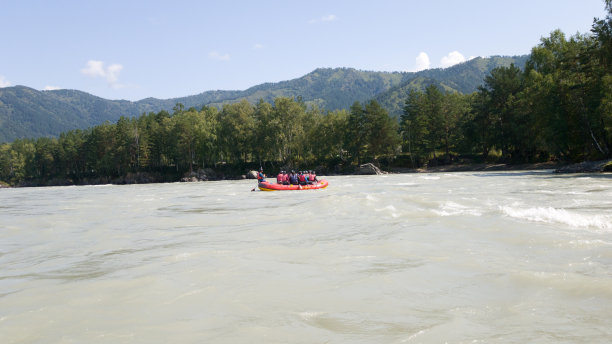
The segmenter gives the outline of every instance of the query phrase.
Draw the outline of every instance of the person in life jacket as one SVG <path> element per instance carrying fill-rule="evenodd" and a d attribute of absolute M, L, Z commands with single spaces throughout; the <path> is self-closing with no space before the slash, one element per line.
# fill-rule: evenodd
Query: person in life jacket
<path fill-rule="evenodd" d="M 263 168 L 260 168 L 258 175 L 257 173 L 257 178 L 259 183 L 264 182 L 265 182 L 265 177 L 266 177 L 264 173 L 263 172 Z"/>
<path fill-rule="evenodd" d="M 305 175 L 303 171 L 300 171 L 298 176 L 299 184 L 302 185 L 306 185 L 307 183 L 306 175 Z"/>
<path fill-rule="evenodd" d="M 283 184 L 284 178 L 284 171 L 281 170 L 277 176 L 277 184 Z"/>
<path fill-rule="evenodd" d="M 289 176 L 289 183 L 292 185 L 297 185 L 299 184 L 298 177 L 295 172 L 296 171 L 292 170 L 290 175 Z"/>
<path fill-rule="evenodd" d="M 290 181 L 289 183 L 289 174 L 285 171 L 283 171 L 283 175 L 282 184 L 285 185 L 289 185 Z"/>
<path fill-rule="evenodd" d="M 316 177 L 316 174 L 314 170 L 311 170 L 310 172 L 310 176 L 309 180 L 313 183 L 317 183 L 318 181 Z"/>
<path fill-rule="evenodd" d="M 308 170 L 305 171 L 307 182 L 309 184 L 314 184 L 313 178 L 312 171 Z"/>

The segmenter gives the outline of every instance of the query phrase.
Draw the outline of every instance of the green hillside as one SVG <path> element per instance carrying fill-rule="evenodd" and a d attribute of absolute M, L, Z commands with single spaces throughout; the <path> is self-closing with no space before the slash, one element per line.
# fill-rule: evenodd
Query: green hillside
<path fill-rule="evenodd" d="M 415 89 L 423 91 L 428 86 L 433 84 L 448 92 L 457 92 L 466 94 L 476 91 L 490 71 L 497 67 L 507 67 L 513 64 L 518 67 L 523 68 L 528 58 L 528 54 L 523 56 L 505 57 L 496 56 L 488 58 L 482 58 L 478 57 L 461 64 L 456 65 L 445 69 L 431 69 L 416 73 L 406 79 L 399 85 L 391 88 L 375 96 L 375 99 L 393 116 L 397 116 L 401 115 L 405 100 L 410 89 Z"/>
<path fill-rule="evenodd" d="M 8 142 L 18 138 L 33 138 L 47 136 L 55 136 L 72 129 L 93 127 L 106 121 L 115 122 L 122 116 L 130 117 L 162 110 L 170 111 L 179 102 L 187 108 L 193 107 L 198 109 L 205 105 L 219 107 L 245 99 L 252 103 L 262 100 L 270 102 L 279 97 L 300 97 L 308 105 L 316 105 L 323 109 L 330 110 L 349 108 L 355 101 L 364 102 L 376 98 L 393 116 L 400 115 L 407 92 L 411 88 L 423 89 L 430 84 L 435 84 L 448 91 L 470 93 L 475 91 L 489 71 L 498 66 L 508 66 L 511 62 L 522 68 L 527 57 L 501 57 L 479 58 L 445 69 L 432 69 L 415 73 L 405 72 L 382 72 L 362 71 L 351 68 L 320 68 L 300 78 L 274 83 L 266 83 L 255 86 L 243 91 L 208 91 L 197 95 L 168 99 L 147 98 L 136 102 L 121 100 L 107 100 L 81 91 L 71 90 L 40 91 L 22 86 L 0 88 L 0 142 Z"/>
<path fill-rule="evenodd" d="M 108 121 L 115 121 L 123 114 L 136 114 L 137 105 L 128 101 L 111 101 L 82 92 L 72 90 L 40 91 L 22 86 L 0 88 L 0 142 L 10 141 L 19 138 L 49 136 L 55 136 L 64 131 L 80 128 L 85 128 Z"/>
<path fill-rule="evenodd" d="M 222 102 L 217 102 L 210 104 L 219 106 L 223 103 L 234 102 L 245 99 L 252 103 L 256 102 L 260 99 L 271 103 L 276 97 L 293 97 L 300 96 L 308 104 L 316 104 L 321 108 L 331 110 L 347 108 L 356 101 L 365 101 L 401 83 L 405 77 L 406 73 L 395 72 L 393 73 L 362 71 L 350 68 L 320 68 L 300 78 L 276 83 L 267 83 L 250 88 L 232 99 L 226 99 Z"/>

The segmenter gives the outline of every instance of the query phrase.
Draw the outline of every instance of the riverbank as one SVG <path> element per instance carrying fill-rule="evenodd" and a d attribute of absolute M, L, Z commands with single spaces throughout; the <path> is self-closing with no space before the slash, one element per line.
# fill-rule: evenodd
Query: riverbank
<path fill-rule="evenodd" d="M 322 168 L 316 170 L 319 175 L 332 175 L 336 176 L 349 175 L 364 175 L 414 173 L 430 173 L 500 171 L 552 170 L 556 173 L 566 174 L 577 173 L 612 173 L 612 159 L 597 161 L 589 161 L 573 164 L 554 162 L 523 164 L 455 164 L 433 166 L 422 168 L 414 168 L 393 167 L 383 170 L 370 163 L 360 165 L 352 170 L 334 170 Z M 0 188 L 84 185 L 114 184 L 118 185 L 129 184 L 144 184 L 178 182 L 193 182 L 250 179 L 256 179 L 256 171 L 249 171 L 239 174 L 216 171 L 208 168 L 186 173 L 182 176 L 174 174 L 164 174 L 157 172 L 147 172 L 129 173 L 125 176 L 113 177 L 105 177 L 83 178 L 79 180 L 63 179 L 57 178 L 45 181 L 40 180 L 24 182 L 14 186 L 0 181 Z"/>
<path fill-rule="evenodd" d="M 555 170 L 555 173 L 589 173 L 608 172 L 612 172 L 612 159 L 607 160 L 595 161 L 587 161 L 576 164 L 572 164 L 565 166 L 559 168 Z"/>
<path fill-rule="evenodd" d="M 523 170 L 542 170 L 551 169 L 556 170 L 561 168 L 566 165 L 559 163 L 548 162 L 544 163 L 524 164 L 455 164 L 413 169 L 399 168 L 395 168 L 391 169 L 391 172 L 396 173 L 428 173 L 451 172 L 490 171 L 500 171 Z"/>
<path fill-rule="evenodd" d="M 552 170 L 556 173 L 597 173 L 612 172 L 612 159 L 607 160 L 595 161 L 589 161 L 573 164 L 554 162 L 550 162 L 526 164 L 455 164 L 415 169 L 401 168 L 391 168 L 390 173 L 428 173 L 451 172 L 486 171 L 500 171 L 523 170 Z"/>

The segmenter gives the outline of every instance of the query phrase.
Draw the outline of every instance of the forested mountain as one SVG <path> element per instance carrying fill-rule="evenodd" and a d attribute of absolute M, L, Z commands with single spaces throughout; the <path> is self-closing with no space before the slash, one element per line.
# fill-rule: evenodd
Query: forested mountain
<path fill-rule="evenodd" d="M 378 94 L 402 83 L 410 74 L 398 72 L 389 73 L 385 72 L 360 71 L 352 68 L 320 68 L 302 77 L 297 79 L 275 83 L 266 83 L 248 89 L 233 99 L 225 99 L 223 103 L 236 102 L 242 99 L 247 99 L 250 103 L 254 103 L 261 99 L 267 102 L 271 102 L 278 97 L 301 97 L 304 102 L 309 105 L 317 104 L 320 108 L 328 110 L 347 109 L 356 101 L 363 101 L 371 99 Z M 218 106 L 222 103 L 213 103 L 209 105 Z"/>
<path fill-rule="evenodd" d="M 500 67 L 508 67 L 512 64 L 522 69 L 530 55 L 521 55 L 523 56 L 504 57 L 496 56 L 488 58 L 482 58 L 478 57 L 461 64 L 456 65 L 445 69 L 430 69 L 416 73 L 412 73 L 399 85 L 393 87 L 382 93 L 375 96 L 375 99 L 387 110 L 391 116 L 396 117 L 401 116 L 404 105 L 410 90 L 417 90 L 424 91 L 429 85 L 435 85 L 440 89 L 449 92 L 457 92 L 465 94 L 475 92 L 483 83 L 484 78 L 494 69 Z"/>
<path fill-rule="evenodd" d="M 433 84 L 445 90 L 466 93 L 474 92 L 489 72 L 496 67 L 507 66 L 513 63 L 522 68 L 528 56 L 502 57 L 476 58 L 461 64 L 444 69 L 432 69 L 414 73 L 410 72 L 380 72 L 362 71 L 350 68 L 322 68 L 296 79 L 274 83 L 266 83 L 252 87 L 243 91 L 209 91 L 196 95 L 162 100 L 153 98 L 148 98 L 135 102 L 120 100 L 107 100 L 81 91 L 71 90 L 40 91 L 22 86 L 0 88 L 0 142 L 8 142 L 18 138 L 33 138 L 45 136 L 56 136 L 65 131 L 79 128 L 83 129 L 100 124 L 106 121 L 115 122 L 122 116 L 131 117 L 146 113 L 164 110 L 171 111 L 177 103 L 183 104 L 185 108 L 200 108 L 205 105 L 221 108 L 223 104 L 234 103 L 244 99 L 254 103 L 261 99 L 269 103 L 279 97 L 299 97 L 308 105 L 315 105 L 326 110 L 347 109 L 356 101 L 363 102 L 376 98 L 392 116 L 400 115 L 408 90 L 414 88 L 422 90 Z"/>
<path fill-rule="evenodd" d="M 84 92 L 72 90 L 40 91 L 22 86 L 0 88 L 0 142 L 10 141 L 17 138 L 32 138 L 46 136 L 56 136 L 65 131 L 75 129 L 82 129 L 108 121 L 114 122 L 122 115 L 132 116 L 139 113 L 138 105 L 129 101 L 112 101 L 97 97 Z"/>

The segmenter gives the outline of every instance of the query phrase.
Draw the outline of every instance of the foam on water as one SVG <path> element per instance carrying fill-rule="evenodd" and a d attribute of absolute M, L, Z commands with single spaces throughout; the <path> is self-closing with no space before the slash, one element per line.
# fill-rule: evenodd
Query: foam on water
<path fill-rule="evenodd" d="M 564 209 L 560 209 L 549 207 L 539 207 L 521 208 L 510 206 L 499 206 L 502 213 L 511 217 L 530 221 L 557 224 L 564 224 L 574 228 L 588 228 L 593 229 L 608 230 L 612 229 L 612 215 L 589 214 L 591 215 L 581 214 Z"/>
<path fill-rule="evenodd" d="M 473 208 L 451 201 L 445 201 L 440 207 L 440 209 L 431 210 L 435 213 L 441 216 L 448 216 L 465 215 L 478 216 L 482 216 L 482 208 Z"/>
<path fill-rule="evenodd" d="M 375 211 L 380 212 L 385 212 L 389 214 L 394 218 L 396 218 L 400 216 L 400 215 L 397 210 L 393 205 L 388 205 L 382 208 L 376 208 Z"/>
<path fill-rule="evenodd" d="M 441 178 L 438 176 L 422 176 L 418 178 L 421 178 L 419 179 L 430 180 L 438 180 Z"/>
<path fill-rule="evenodd" d="M 601 247 L 612 246 L 612 242 L 610 241 L 598 240 L 572 240 L 568 242 L 569 245 L 577 247 L 584 248 Z"/>

